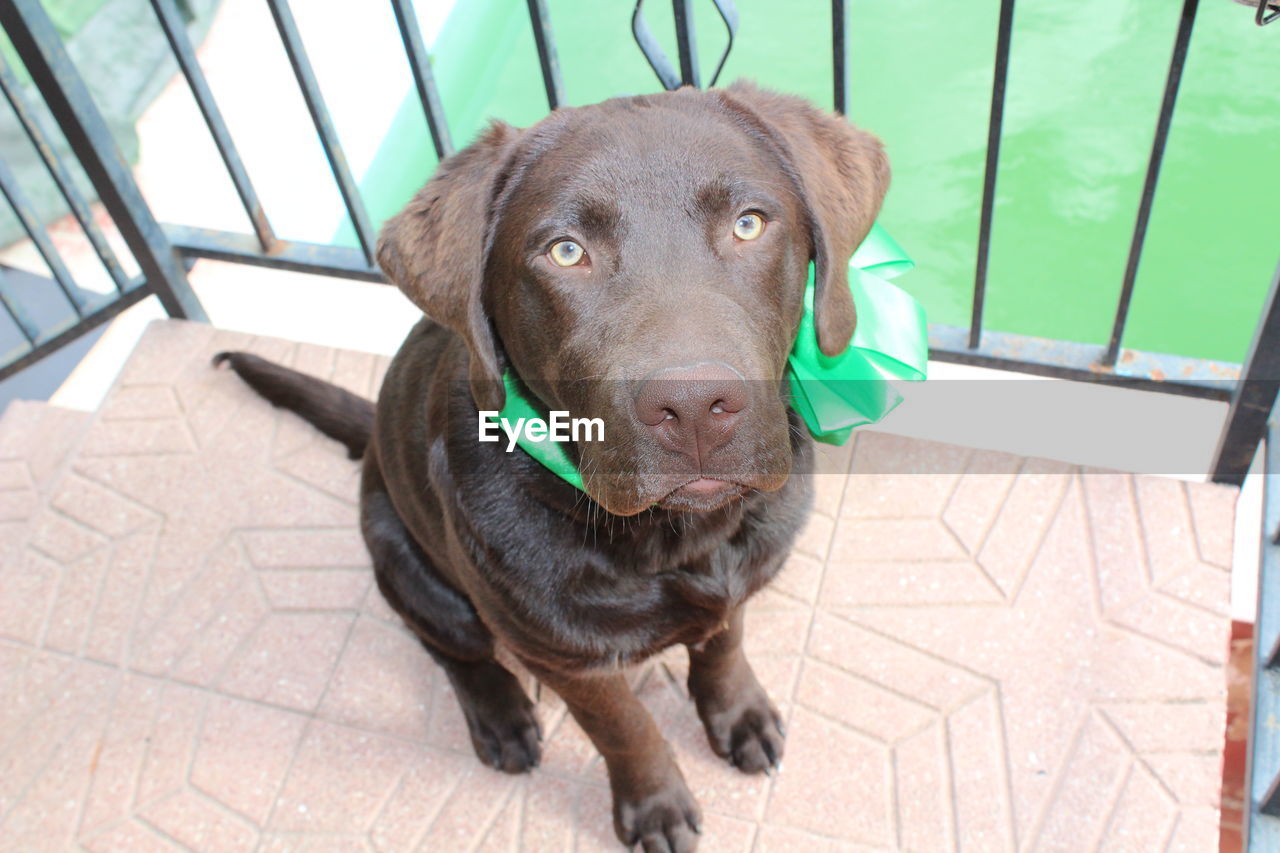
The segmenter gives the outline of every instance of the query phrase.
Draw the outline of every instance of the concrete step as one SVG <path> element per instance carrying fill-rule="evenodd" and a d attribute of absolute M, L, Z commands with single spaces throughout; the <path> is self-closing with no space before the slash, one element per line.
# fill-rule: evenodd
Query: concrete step
<path fill-rule="evenodd" d="M 89 414 L 44 403 L 15 400 L 6 407 L 0 421 L 0 560 L 7 561 L 25 539 L 32 519 L 49 499 L 92 420 Z"/>
<path fill-rule="evenodd" d="M 30 485 L 42 494 L 47 494 L 92 421 L 91 414 L 41 402 L 18 400 L 9 403 L 0 419 L 0 460 L 7 466 L 19 465 L 25 470 Z M 6 476 L 5 483 L 13 482 L 12 476 Z"/>

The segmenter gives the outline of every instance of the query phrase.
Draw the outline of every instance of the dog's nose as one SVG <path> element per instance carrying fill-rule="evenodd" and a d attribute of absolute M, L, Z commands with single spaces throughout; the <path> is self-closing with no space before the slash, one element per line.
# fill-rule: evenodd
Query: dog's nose
<path fill-rule="evenodd" d="M 663 369 L 652 374 L 644 380 L 635 399 L 635 412 L 638 419 L 653 430 L 660 444 L 668 449 L 683 453 L 700 462 L 711 451 L 726 444 L 731 438 L 740 415 L 747 405 L 748 397 L 746 384 L 739 373 L 723 362 L 704 362 L 698 364 Z"/>

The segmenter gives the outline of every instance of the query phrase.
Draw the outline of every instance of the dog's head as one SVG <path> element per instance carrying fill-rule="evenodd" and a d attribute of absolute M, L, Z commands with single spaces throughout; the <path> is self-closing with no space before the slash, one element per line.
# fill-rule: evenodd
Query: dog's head
<path fill-rule="evenodd" d="M 496 122 L 472 145 L 443 162 L 430 182 L 383 230 L 377 257 L 384 271 L 427 315 L 459 334 L 469 346 L 471 391 L 480 409 L 502 408 L 502 371 L 509 365 L 549 408 L 605 421 L 605 440 L 577 444 L 586 492 L 610 512 L 628 516 L 651 506 L 709 511 L 752 489 L 777 490 L 789 476 L 792 458 L 783 373 L 800 321 L 809 262 L 816 267 L 815 321 L 820 349 L 829 355 L 845 350 L 855 327 L 855 310 L 846 282 L 846 265 L 876 217 L 888 183 L 888 164 L 878 139 L 800 99 L 739 83 L 720 91 L 683 90 L 560 110 L 525 131 Z"/>

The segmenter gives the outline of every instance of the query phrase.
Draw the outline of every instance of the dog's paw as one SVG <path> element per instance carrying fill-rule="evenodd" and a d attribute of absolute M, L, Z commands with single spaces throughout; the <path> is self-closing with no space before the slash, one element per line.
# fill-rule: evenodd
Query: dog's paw
<path fill-rule="evenodd" d="M 614 793 L 614 816 L 615 830 L 620 841 L 629 848 L 638 844 L 644 853 L 691 853 L 696 850 L 701 829 L 701 812 L 696 800 L 676 771 L 675 778 L 657 790 L 641 795 Z"/>
<path fill-rule="evenodd" d="M 763 689 L 758 686 L 722 707 L 717 707 L 711 702 L 700 702 L 698 708 L 712 750 L 744 773 L 753 774 L 762 772 L 770 774 L 781 764 L 784 742 L 784 728 L 780 716 Z"/>
<path fill-rule="evenodd" d="M 514 774 L 528 772 L 539 765 L 541 758 L 541 733 L 540 728 L 531 708 L 527 709 L 512 709 L 502 712 L 492 712 L 482 715 L 468 715 L 467 721 L 473 746 L 481 762 L 495 769 Z"/>
<path fill-rule="evenodd" d="M 532 704 L 513 676 L 504 672 L 507 678 L 492 678 L 483 691 L 470 691 L 466 694 L 459 692 L 459 698 L 475 752 L 482 763 L 495 769 L 514 774 L 530 771 L 540 763 L 542 732 Z"/>

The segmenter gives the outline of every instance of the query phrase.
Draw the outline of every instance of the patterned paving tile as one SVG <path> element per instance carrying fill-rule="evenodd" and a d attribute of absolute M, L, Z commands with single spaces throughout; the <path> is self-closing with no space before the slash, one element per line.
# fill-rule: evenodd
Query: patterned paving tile
<path fill-rule="evenodd" d="M 372 395 L 386 368 L 386 359 L 170 322 L 153 325 L 93 422 L 42 407 L 14 406 L 0 423 L 0 795 L 0 850 L 539 851 L 615 850 L 603 764 L 553 693 L 541 691 L 537 707 L 548 737 L 543 765 L 528 778 L 503 777 L 475 762 L 450 686 L 376 593 L 356 525 L 357 464 L 301 422 L 264 404 L 207 358 L 226 346 L 247 348 Z M 711 755 L 683 686 L 685 662 L 678 649 L 632 675 L 639 694 L 666 732 L 706 813 L 705 851 L 1209 850 L 1217 837 L 1234 490 L 1107 472 L 866 432 L 847 448 L 822 448 L 815 513 L 778 582 L 753 602 L 748 617 L 748 654 L 789 724 L 786 768 L 774 778 L 740 776 Z"/>

